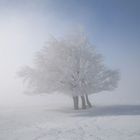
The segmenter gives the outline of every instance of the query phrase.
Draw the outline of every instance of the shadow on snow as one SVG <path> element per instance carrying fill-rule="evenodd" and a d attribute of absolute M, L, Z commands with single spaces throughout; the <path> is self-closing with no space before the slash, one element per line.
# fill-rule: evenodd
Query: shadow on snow
<path fill-rule="evenodd" d="M 107 106 L 94 106 L 91 108 L 84 110 L 70 110 L 69 108 L 65 108 L 64 110 L 64 108 L 61 110 L 56 110 L 58 111 L 62 111 L 60 112 L 72 114 L 73 117 L 79 116 L 88 117 L 106 116 L 113 116 L 128 115 L 140 115 L 140 105 L 109 105 Z"/>
<path fill-rule="evenodd" d="M 100 116 L 112 116 L 127 115 L 140 115 L 140 105 L 111 105 L 109 106 L 101 106 L 93 107 L 89 109 L 82 111 L 84 110 L 80 110 L 73 116 L 85 116 L 89 117 Z"/>

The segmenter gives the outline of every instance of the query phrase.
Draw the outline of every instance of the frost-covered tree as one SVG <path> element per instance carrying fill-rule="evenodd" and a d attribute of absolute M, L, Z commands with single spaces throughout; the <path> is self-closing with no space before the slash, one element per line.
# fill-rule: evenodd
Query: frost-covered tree
<path fill-rule="evenodd" d="M 87 37 L 84 33 L 80 32 L 68 35 L 61 39 L 56 39 L 54 38 L 49 41 L 46 46 L 39 51 L 35 57 L 34 65 L 32 67 L 26 66 L 21 69 L 18 74 L 27 82 L 28 86 L 28 91 L 32 93 L 38 93 L 36 94 L 45 93 L 52 93 L 56 91 L 66 94 L 73 97 L 74 104 L 74 108 L 78 110 L 78 98 L 80 95 L 82 102 L 82 109 L 86 109 L 86 103 L 90 107 L 92 107 L 87 95 L 91 94 L 98 93 L 102 91 L 108 91 L 112 90 L 117 87 L 117 84 L 119 79 L 119 75 L 118 71 L 109 69 L 104 65 L 102 55 L 96 52 L 95 48 L 89 41 Z"/>

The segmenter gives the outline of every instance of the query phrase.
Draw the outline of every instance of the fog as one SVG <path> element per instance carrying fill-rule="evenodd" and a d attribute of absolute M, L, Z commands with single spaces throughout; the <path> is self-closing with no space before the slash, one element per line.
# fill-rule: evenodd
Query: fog
<path fill-rule="evenodd" d="M 0 3 L 0 67 L 0 105 L 11 105 L 38 104 L 45 103 L 45 98 L 50 98 L 50 95 L 43 96 L 29 96 L 23 93 L 25 88 L 21 80 L 17 77 L 16 72 L 24 65 L 31 65 L 34 57 L 35 52 L 39 51 L 45 44 L 51 35 L 58 37 L 60 37 L 71 28 L 81 25 L 84 27 L 91 40 L 97 48 L 97 50 L 103 54 L 105 58 L 105 63 L 111 67 L 119 69 L 121 73 L 121 80 L 119 83 L 119 87 L 114 91 L 110 93 L 107 92 L 95 95 L 92 95 L 93 100 L 98 103 L 113 103 L 117 104 L 124 103 L 138 104 L 140 99 L 140 74 L 139 76 L 140 67 L 139 58 L 140 60 L 139 51 L 139 46 L 140 44 L 137 38 L 139 37 L 139 26 L 132 23 L 139 22 L 139 20 L 131 19 L 135 21 L 128 25 L 124 23 L 121 28 L 120 23 L 117 28 L 119 28 L 119 34 L 117 34 L 116 30 L 113 30 L 113 25 L 109 26 L 111 28 L 108 33 L 105 28 L 102 31 L 100 27 L 104 28 L 108 27 L 105 25 L 101 25 L 100 14 L 98 14 L 98 8 L 102 8 L 98 5 L 91 13 L 91 10 L 88 10 L 90 3 L 86 6 L 82 3 L 73 2 L 69 3 L 70 6 L 63 1 L 62 5 L 63 9 L 60 8 L 61 2 L 60 3 L 48 1 L 26 1 L 18 2 L 15 0 L 7 1 L 9 0 L 1 0 Z M 134 35 L 128 35 L 128 36 L 124 33 L 129 27 L 135 28 L 130 32 Z M 71 9 L 70 14 L 66 13 L 68 7 Z M 129 26 L 124 30 L 120 30 L 126 25 Z M 93 25 L 89 24 L 91 17 Z M 135 30 L 136 26 L 138 31 Z M 119 17 L 118 20 L 122 20 Z M 126 11 L 125 9 L 124 15 Z"/>

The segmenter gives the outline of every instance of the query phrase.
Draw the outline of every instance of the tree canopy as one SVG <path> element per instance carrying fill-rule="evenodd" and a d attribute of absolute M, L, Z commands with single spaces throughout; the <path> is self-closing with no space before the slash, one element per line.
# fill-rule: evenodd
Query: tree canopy
<path fill-rule="evenodd" d="M 48 41 L 45 47 L 44 47 L 36 54 L 33 67 L 25 66 L 18 72 L 19 76 L 23 78 L 27 83 L 28 87 L 28 91 L 32 93 L 52 93 L 58 91 L 71 96 L 87 95 L 101 92 L 106 90 L 110 91 L 117 87 L 118 82 L 119 78 L 119 72 L 116 70 L 112 70 L 105 66 L 102 55 L 98 53 L 95 48 L 90 42 L 85 34 L 80 32 L 69 35 L 67 35 L 60 39 L 53 38 Z"/>

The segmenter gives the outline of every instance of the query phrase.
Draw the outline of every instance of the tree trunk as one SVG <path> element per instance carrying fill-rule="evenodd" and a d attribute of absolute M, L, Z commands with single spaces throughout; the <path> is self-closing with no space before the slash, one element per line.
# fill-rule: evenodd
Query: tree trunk
<path fill-rule="evenodd" d="M 76 110 L 80 109 L 79 108 L 78 104 L 79 100 L 78 101 L 78 96 L 73 96 L 74 108 Z"/>
<path fill-rule="evenodd" d="M 81 96 L 82 104 L 82 109 L 86 109 L 86 104 L 85 97 L 83 96 Z"/>
<path fill-rule="evenodd" d="M 84 95 L 86 96 L 86 101 L 89 107 L 91 108 L 92 106 L 88 98 L 88 95 Z"/>

